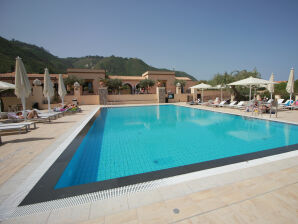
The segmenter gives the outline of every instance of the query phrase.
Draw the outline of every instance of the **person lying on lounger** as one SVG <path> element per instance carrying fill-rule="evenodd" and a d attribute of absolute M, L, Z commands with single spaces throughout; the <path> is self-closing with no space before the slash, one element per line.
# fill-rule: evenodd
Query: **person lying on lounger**
<path fill-rule="evenodd" d="M 27 115 L 27 119 L 39 118 L 39 117 L 36 111 L 34 110 L 30 111 Z M 17 115 L 19 119 L 24 119 L 24 117 L 22 113 L 23 112 L 19 112 L 15 114 Z"/>

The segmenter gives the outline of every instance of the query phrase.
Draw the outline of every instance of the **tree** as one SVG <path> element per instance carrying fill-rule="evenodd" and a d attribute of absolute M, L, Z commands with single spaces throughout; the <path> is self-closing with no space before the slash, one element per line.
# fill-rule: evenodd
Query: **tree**
<path fill-rule="evenodd" d="M 77 82 L 81 85 L 83 85 L 84 81 L 73 75 L 72 75 L 68 76 L 68 77 L 64 79 L 64 83 L 67 87 L 68 85 L 68 90 L 73 90 L 74 88 L 74 83 Z"/>
<path fill-rule="evenodd" d="M 147 92 L 148 93 L 149 88 L 155 85 L 155 81 L 150 79 L 143 79 L 145 80 L 141 80 L 139 84 L 140 87 L 145 89 Z"/>
<path fill-rule="evenodd" d="M 116 90 L 118 90 L 119 95 L 120 93 L 120 91 L 119 91 L 122 86 L 122 80 L 118 79 L 107 79 L 106 81 L 106 85 L 108 88 L 108 89 L 112 90 L 113 93 L 116 94 Z"/>
<path fill-rule="evenodd" d="M 254 69 L 251 71 L 244 70 L 240 71 L 234 71 L 230 73 L 226 72 L 225 72 L 222 74 L 219 73 L 214 76 L 213 79 L 208 82 L 211 85 L 223 85 L 227 84 L 240 80 L 247 78 L 251 76 L 254 77 L 259 78 L 261 77 L 259 72 L 255 69 Z M 231 86 L 231 90 L 235 95 L 235 99 L 238 100 L 245 100 L 248 98 L 249 92 L 249 88 L 248 88 L 244 86 Z"/>
<path fill-rule="evenodd" d="M 176 87 L 177 83 L 180 83 L 181 87 L 185 87 L 186 83 L 186 81 L 185 80 L 181 80 L 175 79 L 174 84 Z"/>

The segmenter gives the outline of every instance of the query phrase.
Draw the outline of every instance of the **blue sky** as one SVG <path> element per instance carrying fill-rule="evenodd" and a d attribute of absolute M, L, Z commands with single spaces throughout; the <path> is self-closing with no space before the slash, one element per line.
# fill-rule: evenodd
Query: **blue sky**
<path fill-rule="evenodd" d="M 95 55 L 109 56 L 136 57 L 155 67 L 172 69 L 185 71 L 199 79 L 211 79 L 215 73 L 245 69 L 252 70 L 255 66 L 264 78 L 268 78 L 273 71 L 277 80 L 287 80 L 291 66 L 298 70 L 298 0 L 292 0 L 159 0 L 128 0 L 90 1 L 50 0 L 52 1 L 34 0 L 0 0 L 0 35 L 9 39 L 14 39 L 42 46 L 53 54 L 61 57 Z"/>

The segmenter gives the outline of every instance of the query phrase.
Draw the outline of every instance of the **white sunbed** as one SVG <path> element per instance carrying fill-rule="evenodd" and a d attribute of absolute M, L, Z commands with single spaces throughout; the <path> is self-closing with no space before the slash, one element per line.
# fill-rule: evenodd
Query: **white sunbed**
<path fill-rule="evenodd" d="M 0 132 L 10 131 L 14 130 L 18 130 L 20 134 L 21 132 L 25 127 L 25 131 L 28 132 L 28 126 L 25 124 L 16 124 L 14 125 L 6 125 L 0 126 Z M 0 144 L 2 144 L 1 134 L 0 137 Z"/>
<path fill-rule="evenodd" d="M 283 103 L 282 102 L 285 100 L 283 99 L 278 99 L 277 102 L 279 105 Z"/>
<path fill-rule="evenodd" d="M 29 119 L 27 118 L 26 120 L 41 121 L 49 120 L 50 123 L 52 117 L 57 116 L 55 115 L 48 115 L 44 114 L 42 115 L 37 115 L 40 117 L 36 118 Z M 20 118 L 20 116 L 17 116 L 16 113 L 12 112 L 10 112 L 7 114 L 8 118 L 9 119 L 10 119 L 14 121 L 23 121 L 25 120 L 24 118 Z"/>
<path fill-rule="evenodd" d="M 290 101 L 291 100 L 286 100 L 286 102 L 284 103 L 279 104 L 281 105 L 287 105 Z"/>
<path fill-rule="evenodd" d="M 0 123 L 0 127 L 6 127 L 20 125 L 26 125 L 27 127 L 27 129 L 29 129 L 31 124 L 32 126 L 33 124 L 34 129 L 36 129 L 36 122 L 29 122 L 31 121 L 27 122 L 15 123 Z"/>
<path fill-rule="evenodd" d="M 242 108 L 244 105 L 245 101 L 241 101 L 237 104 L 232 106 L 234 108 Z"/>
<path fill-rule="evenodd" d="M 237 101 L 234 101 L 230 102 L 231 103 L 223 106 L 227 107 L 231 107 L 236 106 L 234 105 L 238 102 Z"/>
<path fill-rule="evenodd" d="M 62 112 L 58 112 L 52 111 L 50 113 L 48 112 L 43 112 L 37 109 L 33 109 L 37 112 L 38 116 L 44 117 L 47 116 L 47 117 L 50 116 L 56 118 L 60 117 L 59 116 L 59 115 L 63 115 L 63 114 Z"/>
<path fill-rule="evenodd" d="M 293 100 L 289 101 L 291 100 L 286 100 L 286 102 L 284 103 L 279 104 L 279 107 L 282 109 L 291 109 L 294 107 L 292 105 L 294 101 Z"/>
<path fill-rule="evenodd" d="M 220 101 L 222 102 L 218 105 L 221 107 L 225 106 L 224 105 L 227 101 L 225 99 L 224 101 Z"/>
<path fill-rule="evenodd" d="M 298 106 L 296 105 L 289 105 L 291 106 L 286 106 L 287 109 L 295 110 L 298 109 Z"/>
<path fill-rule="evenodd" d="M 224 101 L 219 102 L 221 103 L 215 104 L 211 104 L 211 106 L 220 107 L 224 107 L 222 106 L 226 103 L 225 99 Z"/>

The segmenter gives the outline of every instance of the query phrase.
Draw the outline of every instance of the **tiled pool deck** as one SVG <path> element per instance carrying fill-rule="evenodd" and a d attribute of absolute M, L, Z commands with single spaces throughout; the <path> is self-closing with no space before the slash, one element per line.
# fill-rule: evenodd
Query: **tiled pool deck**
<path fill-rule="evenodd" d="M 220 174 L 207 176 L 185 181 L 181 183 L 108 199 L 57 209 L 53 209 L 43 212 L 33 213 L 27 216 L 15 217 L 5 221 L 2 223 L 298 223 L 298 155 L 292 152 L 285 155 L 279 155 L 254 161 L 254 165 L 242 166 L 238 169 Z M 50 157 L 53 150 L 78 128 L 83 121 L 98 107 L 95 106 L 82 106 L 85 112 L 60 118 L 51 124 L 38 124 L 38 129 L 22 135 L 10 135 L 1 137 L 4 143 L 0 148 L 1 167 L 0 172 L 0 208 L 10 207 L 8 202 L 13 204 L 15 198 L 19 197 L 16 193 L 19 188 L 26 190 L 26 181 L 31 174 Z M 287 122 L 298 123 L 298 111 L 280 112 L 277 119 L 273 117 L 273 120 L 281 120 Z M 224 108 L 214 108 L 198 106 L 191 106 L 205 109 L 247 115 L 251 114 L 237 110 Z"/>

